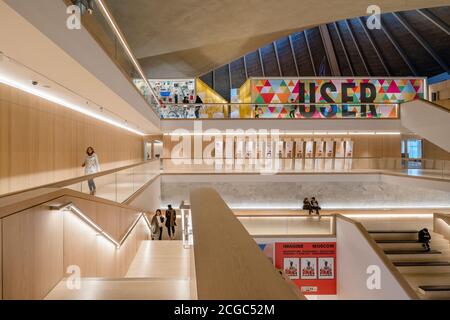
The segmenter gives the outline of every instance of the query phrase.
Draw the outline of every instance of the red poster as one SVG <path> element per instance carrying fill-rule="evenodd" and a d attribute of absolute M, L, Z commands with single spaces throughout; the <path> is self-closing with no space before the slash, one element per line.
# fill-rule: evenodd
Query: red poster
<path fill-rule="evenodd" d="M 304 294 L 321 295 L 336 295 L 336 242 L 281 242 L 275 244 L 275 268 L 283 270 L 286 275 L 297 285 Z"/>

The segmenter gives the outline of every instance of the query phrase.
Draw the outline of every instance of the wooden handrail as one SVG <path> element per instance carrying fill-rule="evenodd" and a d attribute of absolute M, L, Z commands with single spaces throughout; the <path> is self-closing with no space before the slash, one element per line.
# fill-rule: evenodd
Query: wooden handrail
<path fill-rule="evenodd" d="M 237 299 L 257 300 L 276 299 L 294 300 L 305 299 L 303 295 L 297 294 L 287 282 L 283 279 L 260 249 L 241 223 L 237 219 L 218 193 L 213 188 L 199 188 L 191 191 L 190 196 L 194 242 L 194 249 L 197 289 L 197 295 L 199 299 L 218 299 L 222 300 Z"/>
<path fill-rule="evenodd" d="M 37 186 L 32 188 L 24 189 L 8 193 L 0 195 L 0 199 L 6 197 L 43 188 L 60 188 L 68 186 L 76 183 L 103 176 L 125 170 L 135 167 L 153 162 L 160 161 L 158 160 L 145 161 L 125 166 L 111 169 L 87 175 L 84 175 L 73 178 L 68 179 Z"/>
<path fill-rule="evenodd" d="M 129 204 L 134 200 L 144 191 L 145 191 L 147 187 L 155 181 L 161 174 L 159 174 L 152 178 L 148 181 L 141 187 L 122 202 L 122 204 L 128 205 Z"/>
<path fill-rule="evenodd" d="M 60 202 L 66 197 L 72 197 L 92 201 L 103 204 L 118 207 L 125 209 L 133 210 L 137 212 L 145 212 L 145 210 L 128 205 L 119 203 L 109 200 L 93 196 L 70 189 L 64 188 L 59 189 L 57 188 L 42 188 L 6 197 L 0 198 L 0 219 L 43 204 L 53 201 L 55 205 L 61 204 Z"/>
<path fill-rule="evenodd" d="M 363 225 L 361 223 L 340 214 L 335 214 L 336 219 L 340 219 L 349 223 L 353 224 L 369 245 L 391 274 L 398 283 L 409 297 L 411 299 L 415 300 L 419 299 L 418 295 L 412 288 L 393 264 L 391 260 L 387 256 L 381 248 L 370 235 Z"/>

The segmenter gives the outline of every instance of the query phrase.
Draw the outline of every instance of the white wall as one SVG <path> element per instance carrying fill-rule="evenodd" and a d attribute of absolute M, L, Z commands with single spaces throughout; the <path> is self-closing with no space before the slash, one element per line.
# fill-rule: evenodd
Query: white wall
<path fill-rule="evenodd" d="M 129 205 L 137 208 L 146 210 L 154 213 L 157 209 L 161 208 L 161 178 L 159 175 L 151 184 L 147 186 L 145 190 L 129 203 Z"/>
<path fill-rule="evenodd" d="M 338 218 L 336 222 L 337 254 L 338 267 L 337 270 L 337 291 L 338 299 L 365 299 L 369 300 L 382 299 L 397 299 L 406 300 L 411 299 L 396 279 L 359 230 L 353 223 Z M 369 290 L 366 284 L 369 276 L 366 272 L 369 265 L 374 265 L 379 266 L 380 271 L 381 289 Z"/>
<path fill-rule="evenodd" d="M 448 138 L 450 134 L 450 111 L 443 108 L 437 107 L 426 101 L 416 100 L 402 104 L 401 115 L 401 122 L 404 127 L 425 138 L 436 145 L 449 152 L 450 152 L 450 141 Z"/>
<path fill-rule="evenodd" d="M 378 174 L 295 174 L 271 175 L 215 174 L 209 175 L 205 174 L 193 175 L 184 174 L 180 175 L 163 175 L 162 182 L 162 204 L 172 204 L 177 206 L 183 199 L 188 199 L 190 189 L 197 187 L 214 187 L 230 207 L 235 209 L 258 208 L 297 209 L 301 207 L 304 198 L 314 196 L 318 198 L 323 209 L 332 209 L 345 208 L 349 209 L 362 208 L 366 209 L 427 207 L 431 208 L 448 207 L 450 203 L 450 191 L 434 190 L 430 187 L 419 185 L 414 179 L 406 177 L 393 177 L 396 182 L 385 181 L 383 176 Z"/>

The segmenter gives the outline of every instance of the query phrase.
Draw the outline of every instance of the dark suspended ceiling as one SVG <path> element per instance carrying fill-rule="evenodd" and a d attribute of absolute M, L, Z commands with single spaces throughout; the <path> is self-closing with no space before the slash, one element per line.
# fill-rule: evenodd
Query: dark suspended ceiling
<path fill-rule="evenodd" d="M 450 6 L 381 14 L 382 29 L 368 30 L 365 17 L 342 20 L 297 32 L 281 38 L 201 76 L 203 80 L 226 99 L 230 98 L 230 88 L 238 88 L 250 77 L 345 76 L 425 76 L 429 77 L 449 71 L 450 59 Z"/>

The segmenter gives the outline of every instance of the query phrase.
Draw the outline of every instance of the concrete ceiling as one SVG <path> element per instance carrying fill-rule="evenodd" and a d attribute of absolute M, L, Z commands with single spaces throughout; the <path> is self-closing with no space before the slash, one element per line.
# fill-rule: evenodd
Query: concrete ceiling
<path fill-rule="evenodd" d="M 198 76 L 222 65 L 281 37 L 306 28 L 347 18 L 364 16 L 368 6 L 373 4 L 372 0 L 349 1 L 345 0 L 329 0 L 325 1 L 311 0 L 166 0 L 135 0 L 131 1 L 115 0 L 106 0 L 114 16 L 149 78 L 170 78 Z M 449 5 L 450 0 L 377 0 L 376 3 L 383 12 L 400 11 Z"/>

